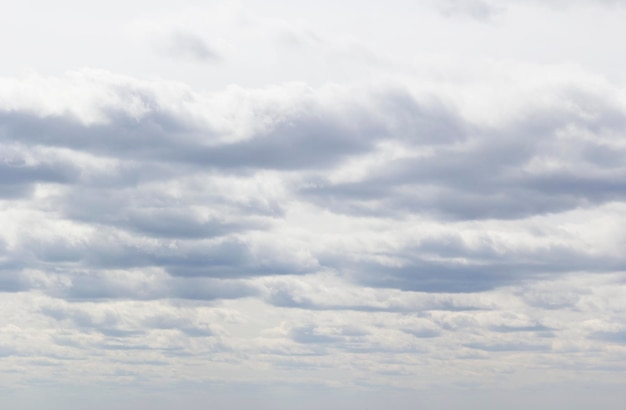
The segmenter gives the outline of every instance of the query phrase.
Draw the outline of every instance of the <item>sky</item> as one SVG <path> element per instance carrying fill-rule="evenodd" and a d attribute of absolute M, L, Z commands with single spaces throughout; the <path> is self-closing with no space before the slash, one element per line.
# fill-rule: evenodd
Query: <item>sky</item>
<path fill-rule="evenodd" d="M 182 409 L 269 410 L 308 409 L 366 410 L 551 409 L 623 408 L 626 379 L 626 102 L 626 0 L 417 0 L 296 2 L 281 0 L 199 1 L 3 1 L 0 20 L 0 401 L 8 408 L 29 410 Z"/>

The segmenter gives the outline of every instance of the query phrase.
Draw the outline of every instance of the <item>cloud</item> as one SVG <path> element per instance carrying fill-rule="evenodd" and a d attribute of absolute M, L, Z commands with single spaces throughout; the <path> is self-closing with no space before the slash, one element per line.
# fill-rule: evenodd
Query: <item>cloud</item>
<path fill-rule="evenodd" d="M 215 334 L 206 323 L 200 323 L 187 316 L 181 316 L 179 312 L 162 312 L 147 314 L 143 312 L 143 317 L 125 317 L 118 312 L 114 310 L 92 305 L 88 305 L 83 308 L 69 306 L 43 307 L 41 313 L 60 322 L 67 322 L 84 332 L 97 331 L 106 337 L 115 338 L 125 338 L 144 335 L 151 330 L 177 330 L 191 337 L 209 337 Z"/>
<path fill-rule="evenodd" d="M 305 204 L 332 214 L 398 221 L 417 216 L 445 222 L 517 220 L 598 207 L 624 198 L 620 137 L 614 137 L 624 122 L 624 111 L 617 101 L 601 97 L 597 91 L 570 85 L 551 90 L 550 112 L 530 105 L 510 120 L 488 126 L 459 113 L 456 105 L 436 96 L 413 95 L 409 90 L 395 87 L 349 90 L 332 86 L 321 90 L 292 86 L 243 94 L 237 89 L 215 101 L 191 94 L 183 107 L 170 101 L 167 93 L 152 84 L 88 73 L 89 81 L 100 83 L 107 78 L 111 104 L 90 111 L 101 110 L 97 122 L 86 122 L 69 115 L 44 115 L 20 110 L 3 112 L 2 143 L 23 147 L 1 166 L 4 184 L 21 185 L 33 196 L 33 186 L 49 187 L 41 219 L 49 220 L 48 208 L 75 226 L 89 229 L 77 240 L 65 240 L 56 232 L 46 239 L 23 233 L 20 246 L 22 263 L 41 270 L 50 262 L 67 271 L 95 272 L 93 277 L 76 275 L 68 294 L 77 297 L 131 297 L 135 291 L 107 280 L 98 270 L 162 269 L 169 277 L 237 279 L 281 275 L 304 275 L 323 270 L 336 271 L 358 284 L 420 292 L 463 293 L 480 292 L 574 271 L 614 272 L 623 269 L 624 261 L 618 256 L 584 254 L 577 245 L 552 244 L 534 249 L 516 249 L 493 241 L 475 248 L 454 234 L 442 240 L 430 238 L 413 245 L 398 243 L 387 249 L 363 249 L 349 245 L 349 256 L 321 242 L 319 248 L 308 245 L 315 237 L 303 239 L 291 256 L 280 250 L 286 244 L 276 239 L 287 218 L 283 208 L 289 203 Z M 269 299 L 277 305 L 314 309 L 405 309 L 399 306 L 321 304 L 296 297 L 291 291 L 274 291 Z M 180 293 L 170 294 L 155 287 L 138 297 L 165 297 L 216 298 L 219 294 L 180 286 Z M 229 99 L 237 100 L 229 125 L 201 112 Z M 262 198 L 271 192 L 270 213 L 254 204 L 264 183 Z"/>
<path fill-rule="evenodd" d="M 128 37 L 138 47 L 143 48 L 147 47 L 160 56 L 178 62 L 188 62 L 202 64 L 213 64 L 223 61 L 223 47 L 224 43 L 221 39 L 223 34 L 216 31 L 216 26 L 224 25 L 225 21 L 220 21 L 223 16 L 217 9 L 210 14 L 196 9 L 195 12 L 170 12 L 160 16 L 156 13 L 147 13 L 139 18 L 126 23 L 125 31 Z"/>
<path fill-rule="evenodd" d="M 398 108 L 393 94 L 378 101 L 377 96 L 372 96 L 373 107 L 361 107 L 348 101 L 337 107 L 325 107 L 318 101 L 308 101 L 307 96 L 286 111 L 277 111 L 264 101 L 260 101 L 264 106 L 251 108 L 261 111 L 247 121 L 258 121 L 256 132 L 236 141 L 220 141 L 213 130 L 193 124 L 192 120 L 162 107 L 149 90 L 130 91 L 130 95 L 122 98 L 136 98 L 146 105 L 146 111 L 138 115 L 122 107 L 114 109 L 106 108 L 100 113 L 106 119 L 104 123 L 86 125 L 69 116 L 41 116 L 29 113 L 8 111 L 0 114 L 3 124 L 0 139 L 7 143 L 23 143 L 26 135 L 30 144 L 47 147 L 66 148 L 107 158 L 141 161 L 158 161 L 180 166 L 197 166 L 213 169 L 241 168 L 246 169 L 302 169 L 332 166 L 348 156 L 366 152 L 373 149 L 373 144 L 385 136 L 388 125 L 372 117 L 373 111 L 380 108 L 392 115 Z M 441 138 L 437 131 L 425 129 L 416 138 Z M 437 127 L 435 121 L 426 119 L 425 127 Z M 404 116 L 399 121 L 409 121 L 410 112 L 397 114 Z M 121 94 L 129 92 L 115 88 L 111 91 Z M 247 124 L 230 124 L 244 130 Z M 269 98 L 279 101 L 280 94 Z"/>
<path fill-rule="evenodd" d="M 597 340 L 608 343 L 622 344 L 626 343 L 626 332 L 622 331 L 606 331 L 604 332 L 596 332 L 591 334 L 590 337 L 593 340 Z"/>
<path fill-rule="evenodd" d="M 542 84 L 516 98 L 491 101 L 482 112 L 468 96 L 472 87 L 446 92 L 399 84 L 310 86 L 290 83 L 259 89 L 235 87 L 205 94 L 180 84 L 141 81 L 87 70 L 54 80 L 39 79 L 48 100 L 30 104 L 27 90 L 17 108 L 1 104 L 0 253 L 1 328 L 10 329 L 2 341 L 9 357 L 28 356 L 44 364 L 73 359 L 80 373 L 69 372 L 63 381 L 125 380 L 129 383 L 170 383 L 181 378 L 199 383 L 232 383 L 261 378 L 269 383 L 309 383 L 314 379 L 341 386 L 410 386 L 414 383 L 472 383 L 477 375 L 486 381 L 511 373 L 521 379 L 535 377 L 526 365 L 550 356 L 550 372 L 537 380 L 561 377 L 576 369 L 611 365 L 609 349 L 619 343 L 624 306 L 623 208 L 623 108 L 619 91 L 572 83 Z M 25 383 L 25 364 L 11 361 L 13 384 Z M 82 84 L 82 99 L 59 97 L 63 90 L 77 90 Z M 53 380 L 56 366 L 42 366 L 42 378 Z M 572 359 L 570 352 L 599 352 Z M 454 376 L 440 364 L 454 363 Z M 213 371 L 195 373 L 200 365 Z"/>
<path fill-rule="evenodd" d="M 0 17 L 0 39 L 5 39 L 0 79 L 0 391 L 6 407 L 39 409 L 76 408 L 195 408 L 210 402 L 216 407 L 249 409 L 325 408 L 540 408 L 618 408 L 624 401 L 624 335 L 626 311 L 625 93 L 622 55 L 610 48 L 625 34 L 623 1 L 527 1 L 455 0 L 375 3 L 270 1 L 156 2 L 145 4 L 113 0 L 97 10 L 67 3 L 16 5 Z"/>
<path fill-rule="evenodd" d="M 524 2 L 517 0 L 502 1 L 496 2 L 490 0 L 486 1 L 482 0 L 445 0 L 443 1 L 435 1 L 431 4 L 438 9 L 444 16 L 449 17 L 458 17 L 456 16 L 469 17 L 481 21 L 488 21 L 499 15 L 509 12 L 511 8 L 530 3 L 536 6 L 553 8 L 558 10 L 562 10 L 574 7 L 618 7 L 623 7 L 626 3 L 621 0 L 582 0 L 572 1 L 556 0 L 529 2 Z"/>
<path fill-rule="evenodd" d="M 77 169 L 62 163 L 27 163 L 23 158 L 15 157 L 0 161 L 0 184 L 1 190 L 0 197 L 8 199 L 26 197 L 30 195 L 37 183 L 46 183 L 67 184 L 74 183 L 77 179 Z"/>
<path fill-rule="evenodd" d="M 621 152 L 621 147 L 607 149 L 620 138 L 611 138 L 612 142 L 592 142 L 586 137 L 591 133 L 614 135 L 624 122 L 624 113 L 620 107 L 598 103 L 599 96 L 572 92 L 564 89 L 563 99 L 550 115 L 543 112 L 531 112 L 515 123 L 495 128 L 486 128 L 468 124 L 464 126 L 472 136 L 460 143 L 431 148 L 428 154 L 418 153 L 401 158 L 370 170 L 368 175 L 356 181 L 338 182 L 319 180 L 302 188 L 301 193 L 320 204 L 341 212 L 380 213 L 401 215 L 406 213 L 429 214 L 450 219 L 516 219 L 547 213 L 554 213 L 621 200 L 624 194 L 623 177 L 624 164 L 612 156 L 604 158 L 600 152 Z M 603 160 L 594 159 L 599 154 Z"/>
<path fill-rule="evenodd" d="M 291 335 L 294 341 L 298 343 L 309 344 L 307 343 L 317 344 L 336 343 L 343 339 L 336 336 L 326 335 L 317 333 L 315 329 L 310 327 L 302 327 L 300 328 L 293 329 Z"/>
<path fill-rule="evenodd" d="M 158 47 L 163 53 L 171 57 L 185 59 L 198 62 L 215 62 L 220 60 L 219 54 L 210 46 L 208 42 L 203 39 L 199 36 L 190 33 L 182 32 L 175 32 L 168 35 Z"/>
<path fill-rule="evenodd" d="M 435 2 L 435 3 L 440 12 L 446 16 L 452 16 L 463 15 L 480 20 L 487 20 L 502 12 L 502 8 L 489 1 L 475 0 L 447 0 Z"/>
<path fill-rule="evenodd" d="M 550 351 L 549 345 L 530 345 L 513 343 L 511 344 L 493 344 L 489 345 L 483 344 L 472 343 L 464 345 L 472 349 L 482 350 L 490 352 L 529 352 L 533 351 L 538 352 L 545 352 Z"/>

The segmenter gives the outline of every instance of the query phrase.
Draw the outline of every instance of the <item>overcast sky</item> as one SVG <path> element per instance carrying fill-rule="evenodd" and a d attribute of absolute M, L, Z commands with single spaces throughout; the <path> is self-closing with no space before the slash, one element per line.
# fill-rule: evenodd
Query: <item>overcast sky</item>
<path fill-rule="evenodd" d="M 0 23 L 0 402 L 8 408 L 30 410 L 136 409 L 339 410 L 568 409 L 621 409 L 626 398 L 626 112 L 626 0 L 544 0 L 230 1 L 25 1 L 3 1 Z"/>

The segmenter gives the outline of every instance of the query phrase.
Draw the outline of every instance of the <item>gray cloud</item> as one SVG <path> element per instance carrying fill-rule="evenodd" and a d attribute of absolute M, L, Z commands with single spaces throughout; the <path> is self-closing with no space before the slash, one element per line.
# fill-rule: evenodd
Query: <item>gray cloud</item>
<path fill-rule="evenodd" d="M 68 322 L 83 332 L 95 331 L 112 340 L 144 335 L 151 330 L 177 330 L 190 337 L 209 337 L 215 335 L 209 326 L 196 324 L 188 317 L 175 316 L 164 314 L 152 314 L 138 321 L 131 317 L 126 317 L 113 310 L 96 313 L 87 311 L 77 307 L 62 308 L 58 307 L 46 307 L 41 310 L 42 315 L 50 317 L 60 322 Z"/>
<path fill-rule="evenodd" d="M 74 179 L 76 170 L 69 168 L 64 169 L 58 166 L 54 166 L 45 164 L 37 165 L 29 165 L 21 163 L 0 163 L 0 184 L 5 185 L 16 185 L 33 183 L 38 182 L 67 183 Z"/>
<path fill-rule="evenodd" d="M 291 336 L 293 340 L 299 343 L 308 344 L 308 343 L 317 344 L 336 343 L 342 340 L 342 338 L 335 336 L 322 334 L 317 332 L 314 327 L 301 327 L 299 328 L 292 329 Z"/>
<path fill-rule="evenodd" d="M 70 187 L 49 198 L 56 212 L 68 220 L 98 227 L 98 235 L 78 242 L 26 240 L 22 247 L 21 265 L 44 269 L 54 262 L 59 269 L 77 270 L 159 268 L 176 278 L 246 278 L 273 275 L 305 274 L 323 268 L 340 272 L 359 285 L 425 292 L 480 292 L 572 271 L 616 272 L 625 266 L 624 259 L 585 255 L 563 246 L 529 253 L 515 251 L 497 252 L 492 248 L 471 249 L 457 241 L 425 242 L 416 248 L 401 248 L 384 256 L 402 261 L 393 265 L 375 262 L 370 251 L 350 258 L 325 251 L 310 255 L 315 264 L 306 267 L 286 256 L 262 254 L 252 250 L 253 243 L 241 239 L 253 231 L 268 233 L 284 216 L 279 201 L 271 213 L 205 190 L 184 190 L 172 197 L 158 186 L 185 178 L 214 178 L 224 176 L 255 178 L 258 172 L 272 170 L 285 182 L 286 196 L 338 213 L 400 219 L 413 214 L 445 220 L 513 220 L 604 204 L 625 198 L 626 165 L 619 154 L 621 146 L 610 140 L 594 141 L 584 138 L 585 133 L 611 135 L 625 124 L 623 111 L 595 95 L 568 87 L 558 93 L 565 103 L 552 113 L 530 111 L 513 122 L 490 128 L 470 123 L 436 99 L 420 103 L 408 93 L 394 89 L 367 95 L 374 110 L 352 102 L 337 109 L 313 103 L 311 108 L 298 107 L 287 113 L 269 109 L 269 125 L 236 142 L 223 142 L 209 126 L 200 127 L 183 116 L 163 108 L 152 90 L 116 90 L 120 96 L 130 92 L 150 110 L 137 120 L 123 111 L 107 109 L 108 123 L 87 125 L 65 116 L 41 117 L 25 112 L 3 112 L 0 138 L 4 143 L 74 151 L 115 162 L 116 166 L 86 168 L 84 164 L 48 161 L 33 165 L 13 160 L 0 165 L 0 184 L 30 188 L 36 184 L 61 184 Z M 115 296 L 217 298 L 217 293 L 176 283 L 174 293 L 152 289 L 141 295 L 98 276 L 78 276 L 63 294 L 72 297 L 110 298 Z M 399 144 L 408 152 L 420 153 L 375 165 L 357 182 L 331 182 L 330 175 L 346 163 L 377 153 L 382 142 Z M 276 305 L 313 309 L 377 309 L 368 305 L 323 306 L 279 292 L 267 299 Z M 4 284 L 6 289 L 21 289 L 18 272 Z M 553 161 L 564 165 L 542 169 L 542 163 Z M 573 135 L 565 144 L 558 135 L 566 131 Z M 199 200 L 212 201 L 198 212 Z"/>
<path fill-rule="evenodd" d="M 468 343 L 463 346 L 473 349 L 496 353 L 501 352 L 549 352 L 551 349 L 549 345 L 545 344 L 535 344 L 513 343 L 487 344 L 481 343 Z"/>
<path fill-rule="evenodd" d="M 500 6 L 496 6 L 493 2 L 480 0 L 446 0 L 442 1 L 436 1 L 435 4 L 441 13 L 446 16 L 468 16 L 480 20 L 487 20 L 502 12 L 503 8 Z"/>
<path fill-rule="evenodd" d="M 428 328 L 425 328 L 421 329 L 404 329 L 404 333 L 405 332 L 414 336 L 417 338 L 432 338 L 437 337 L 441 335 L 441 332 L 437 329 Z"/>
<path fill-rule="evenodd" d="M 430 357 L 435 340 L 448 360 L 519 355 L 528 357 L 561 349 L 581 349 L 563 343 L 567 330 L 558 313 L 582 314 L 590 294 L 547 293 L 533 289 L 539 283 L 593 274 L 609 275 L 624 271 L 626 260 L 617 252 L 587 250 L 574 234 L 560 236 L 558 222 L 542 230 L 528 219 L 561 217 L 570 211 L 594 212 L 624 198 L 622 143 L 617 132 L 625 124 L 620 108 L 583 92 L 562 91 L 565 107 L 550 113 L 530 111 L 494 126 L 471 122 L 452 105 L 433 97 L 419 99 L 398 88 L 363 93 L 363 101 L 305 96 L 263 96 L 271 101 L 255 102 L 233 117 L 244 124 L 216 125 L 170 108 L 156 91 L 119 86 L 111 93 L 138 102 L 146 111 L 140 116 L 120 107 L 101 109 L 105 121 L 87 124 L 67 115 L 44 116 L 18 110 L 2 112 L 0 143 L 9 150 L 0 166 L 3 205 L 11 208 L 0 249 L 0 289 L 7 298 L 38 297 L 34 318 L 58 330 L 50 333 L 51 347 L 41 359 L 77 358 L 86 348 L 112 360 L 121 377 L 140 377 L 132 366 L 166 365 L 205 356 L 224 368 L 246 360 L 274 371 L 325 372 L 338 357 Z M 366 364 L 358 371 L 387 380 L 415 372 L 401 358 Z M 571 343 L 621 344 L 619 333 L 584 331 Z M 499 315 L 503 310 L 546 313 L 546 320 L 533 315 Z M 271 106 L 274 98 L 294 99 L 294 104 Z M 20 354 L 36 348 L 25 345 Z"/>
<path fill-rule="evenodd" d="M 318 179 L 300 189 L 300 193 L 306 198 L 338 212 L 401 216 L 407 213 L 428 214 L 447 219 L 517 219 L 541 214 L 561 212 L 623 199 L 626 191 L 625 179 L 626 165 L 617 154 L 623 150 L 618 146 L 613 149 L 602 143 L 573 138 L 566 143 L 558 140 L 557 135 L 568 129 L 575 129 L 577 133 L 615 133 L 625 122 L 624 114 L 613 107 L 597 101 L 597 97 L 566 91 L 567 100 L 590 113 L 554 113 L 553 117 L 543 113 L 531 113 L 524 120 L 500 129 L 469 128 L 472 136 L 460 144 L 449 144 L 436 148 L 432 154 L 401 159 L 374 169 L 361 181 L 334 183 Z M 565 163 L 556 169 L 532 169 L 550 161 Z"/>
<path fill-rule="evenodd" d="M 517 332 L 539 332 L 544 335 L 551 335 L 551 333 L 554 329 L 545 326 L 540 324 L 534 324 L 536 325 L 524 326 L 494 326 L 490 328 L 492 330 L 496 332 L 506 333 Z"/>
<path fill-rule="evenodd" d="M 543 249 L 527 250 L 496 250 L 501 246 L 497 242 L 489 241 L 479 246 L 469 246 L 457 237 L 452 236 L 422 241 L 420 245 L 405 248 L 396 252 L 380 252 L 355 258 L 348 258 L 338 254 L 328 254 L 320 257 L 320 264 L 339 270 L 356 283 L 368 286 L 402 289 L 408 291 L 431 292 L 455 292 L 462 293 L 481 292 L 504 286 L 521 284 L 574 272 L 621 272 L 626 266 L 626 260 L 618 256 L 611 257 L 581 253 L 579 250 L 563 246 L 551 246 Z M 386 257 L 393 262 L 383 263 L 377 261 L 376 257 Z M 283 296 L 282 303 L 288 303 Z"/>
<path fill-rule="evenodd" d="M 199 62 L 216 62 L 222 59 L 219 54 L 204 38 L 189 32 L 176 31 L 171 33 L 159 42 L 158 49 L 164 54 L 174 58 L 194 61 Z"/>
<path fill-rule="evenodd" d="M 42 287 L 26 282 L 17 275 L 11 280 L 6 282 L 6 290 L 24 290 L 28 288 L 39 287 L 44 291 L 52 296 L 59 297 L 69 300 L 103 300 L 126 299 L 133 300 L 174 299 L 211 300 L 247 297 L 257 295 L 258 291 L 253 287 L 243 282 L 228 280 L 208 278 L 183 278 L 162 276 L 143 278 L 139 277 L 134 282 L 132 273 L 124 275 L 94 271 L 96 272 L 74 272 L 62 274 L 62 278 L 70 280 L 62 285 L 57 284 L 49 287 Z"/>
<path fill-rule="evenodd" d="M 626 344 L 626 331 L 620 330 L 622 331 L 615 331 L 593 332 L 589 337 L 590 339 L 604 342 L 608 343 L 621 344 Z"/>
<path fill-rule="evenodd" d="M 11 269 L 6 269 L 0 266 L 0 292 L 16 292 L 28 290 L 31 288 L 30 284 L 20 275 L 19 271 Z"/>
<path fill-rule="evenodd" d="M 468 303 L 447 297 L 433 298 L 427 298 L 426 294 L 412 293 L 406 289 L 404 290 L 405 296 L 408 296 L 406 300 L 399 300 L 392 296 L 375 300 L 370 300 L 365 296 L 361 296 L 355 301 L 350 300 L 338 302 L 330 295 L 322 291 L 317 291 L 300 289 L 296 286 L 290 286 L 289 282 L 277 283 L 271 283 L 266 292 L 265 301 L 270 304 L 279 307 L 295 308 L 316 311 L 332 311 L 339 312 L 343 311 L 366 312 L 372 313 L 381 312 L 414 313 L 414 312 L 435 310 L 440 311 L 473 311 L 489 308 L 478 303 Z"/>
<path fill-rule="evenodd" d="M 183 205 L 168 202 L 167 198 L 158 197 L 152 192 L 144 192 L 140 190 L 106 189 L 97 189 L 83 188 L 74 190 L 59 200 L 58 207 L 69 218 L 90 223 L 95 223 L 113 227 L 143 236 L 167 239 L 206 239 L 224 236 L 233 233 L 263 228 L 263 224 L 252 220 L 235 222 L 221 220 L 217 217 L 203 217 L 195 214 L 194 210 Z M 137 202 L 144 202 L 140 206 Z M 255 215 L 252 211 L 248 215 Z M 245 217 L 241 219 L 251 219 Z"/>
<path fill-rule="evenodd" d="M 308 107 L 304 104 L 291 113 L 277 112 L 264 107 L 267 113 L 258 120 L 270 121 L 270 126 L 241 141 L 225 143 L 218 143 L 214 130 L 199 128 L 161 107 L 152 92 L 143 90 L 115 90 L 123 98 L 137 99 L 149 111 L 138 119 L 123 111 L 104 110 L 109 122 L 105 124 L 84 125 L 69 117 L 57 116 L 41 117 L 25 112 L 0 112 L 0 141 L 66 148 L 114 158 L 136 161 L 155 161 L 169 163 L 178 167 L 186 165 L 226 171 L 233 168 L 291 170 L 317 168 L 325 169 L 338 165 L 342 160 L 372 151 L 378 141 L 397 139 L 412 144 L 447 144 L 466 138 L 465 124 L 453 113 L 436 101 L 429 104 L 419 104 L 405 91 L 393 90 L 368 96 L 374 105 L 373 110 L 351 103 L 336 110 L 321 106 Z M 129 167 L 129 171 L 137 172 L 137 168 Z"/>
<path fill-rule="evenodd" d="M 56 163 L 49 163 L 29 164 L 20 159 L 15 158 L 10 160 L 0 161 L 0 199 L 13 199 L 27 197 L 31 195 L 36 184 L 41 183 L 71 184 L 76 182 L 79 178 L 79 170 L 70 164 Z"/>
<path fill-rule="evenodd" d="M 110 236 L 79 244 L 70 244 L 65 242 L 41 243 L 28 243 L 24 258 L 30 255 L 32 266 L 41 266 L 53 262 L 62 267 L 62 262 L 68 263 L 74 270 L 77 265 L 87 269 L 123 269 L 153 267 L 163 268 L 173 276 L 184 277 L 207 277 L 230 278 L 252 277 L 261 275 L 290 274 L 309 272 L 311 267 L 298 265 L 289 258 L 271 254 L 258 255 L 250 249 L 249 244 L 233 238 L 216 242 L 184 241 L 174 246 L 167 242 L 149 245 L 144 242 L 130 243 L 120 242 L 120 237 Z"/>
<path fill-rule="evenodd" d="M 187 150 L 187 144 L 182 140 L 176 142 L 172 138 L 176 135 L 180 135 L 189 130 L 184 122 L 162 111 L 150 112 L 139 120 L 124 112 L 109 110 L 106 114 L 110 120 L 110 124 L 95 124 L 88 126 L 82 124 L 72 117 L 60 116 L 41 117 L 32 113 L 18 112 L 0 112 L 1 125 L 0 130 L 0 139 L 7 142 L 66 148 L 119 158 L 131 158 L 137 160 L 148 158 L 161 159 L 173 150 Z M 158 105 L 150 94 L 133 91 L 133 95 L 149 108 Z"/>
<path fill-rule="evenodd" d="M 504 1 L 480 0 L 436 0 L 432 2 L 434 7 L 443 15 L 447 17 L 467 17 L 475 19 L 479 21 L 489 21 L 499 15 L 509 12 L 511 7 L 516 6 L 516 4 L 531 3 L 527 1 L 513 0 Z M 559 10 L 568 9 L 574 7 L 622 7 L 626 5 L 626 2 L 619 0 L 542 0 L 531 2 L 542 7 L 547 7 Z"/>

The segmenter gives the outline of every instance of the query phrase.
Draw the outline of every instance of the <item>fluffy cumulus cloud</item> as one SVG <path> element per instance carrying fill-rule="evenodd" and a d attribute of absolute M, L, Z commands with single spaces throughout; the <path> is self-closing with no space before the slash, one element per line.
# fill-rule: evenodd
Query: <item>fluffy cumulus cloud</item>
<path fill-rule="evenodd" d="M 530 55 L 524 45 L 516 58 L 492 50 L 516 41 L 528 17 L 564 15 L 564 24 L 602 17 L 609 23 L 596 39 L 603 42 L 617 31 L 612 15 L 622 13 L 619 2 L 550 7 L 536 3 L 463 1 L 391 5 L 376 43 L 365 19 L 377 12 L 367 5 L 350 27 L 339 27 L 325 12 L 348 17 L 341 5 L 310 6 L 305 20 L 292 6 L 272 1 L 270 10 L 251 3 L 148 9 L 126 9 L 123 19 L 108 10 L 92 22 L 117 28 L 109 43 L 119 47 L 121 55 L 107 54 L 115 64 L 84 55 L 88 63 L 75 64 L 69 56 L 62 71 L 39 63 L 19 75 L 7 68 L 0 80 L 0 395 L 17 408 L 174 408 L 211 402 L 226 408 L 279 408 L 333 406 L 380 408 L 387 406 L 453 409 L 468 403 L 483 408 L 618 408 L 626 367 L 626 204 L 626 88 L 614 68 L 561 53 L 562 62 L 544 58 L 554 36 Z M 406 12 L 424 23 L 413 35 L 430 30 L 442 49 L 412 50 L 397 34 L 410 28 Z M 462 38 L 455 47 L 432 23 L 455 28 L 457 34 L 485 38 L 469 56 Z M 123 53 L 137 54 L 155 66 L 146 66 Z M 466 14 L 490 24 L 449 18 Z M 602 399 L 592 399 L 589 392 L 602 392 Z"/>

